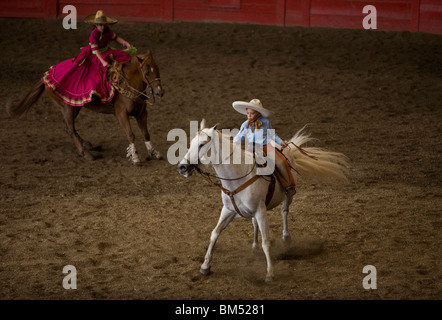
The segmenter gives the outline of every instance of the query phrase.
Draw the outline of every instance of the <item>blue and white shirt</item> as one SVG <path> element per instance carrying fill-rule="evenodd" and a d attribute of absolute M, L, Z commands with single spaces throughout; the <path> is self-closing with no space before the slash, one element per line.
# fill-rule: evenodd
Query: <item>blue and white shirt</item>
<path fill-rule="evenodd" d="M 265 146 L 271 141 L 275 141 L 277 144 L 281 145 L 282 139 L 277 135 L 275 131 L 272 127 L 269 120 L 261 116 L 254 122 L 259 124 L 258 128 L 255 129 L 249 126 L 249 120 L 246 121 L 241 125 L 240 130 L 233 140 L 234 143 L 242 143 L 247 136 L 248 143 L 253 144 L 257 143 Z"/>

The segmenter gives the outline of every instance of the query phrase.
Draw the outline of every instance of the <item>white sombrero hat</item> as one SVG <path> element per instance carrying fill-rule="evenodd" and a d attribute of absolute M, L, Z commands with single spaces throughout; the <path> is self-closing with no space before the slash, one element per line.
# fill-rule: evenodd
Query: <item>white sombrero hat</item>
<path fill-rule="evenodd" d="M 114 24 L 118 22 L 119 21 L 105 14 L 104 14 L 103 10 L 98 10 L 96 13 L 92 14 L 89 15 L 84 18 L 84 21 L 87 23 L 100 24 Z"/>
<path fill-rule="evenodd" d="M 247 115 L 247 113 L 246 109 L 249 108 L 258 111 L 263 116 L 266 118 L 272 115 L 274 113 L 273 112 L 263 107 L 262 102 L 258 99 L 252 99 L 250 102 L 238 101 L 233 102 L 232 105 L 234 109 L 238 112 L 242 114 Z"/>

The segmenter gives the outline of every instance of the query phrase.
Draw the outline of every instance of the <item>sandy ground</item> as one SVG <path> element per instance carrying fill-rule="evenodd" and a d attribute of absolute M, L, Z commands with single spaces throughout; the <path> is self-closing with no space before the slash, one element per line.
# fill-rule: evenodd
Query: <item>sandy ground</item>
<path fill-rule="evenodd" d="M 218 122 L 221 128 L 238 128 L 244 119 L 230 107 L 233 101 L 257 98 L 277 113 L 271 122 L 280 136 L 287 139 L 306 124 L 310 133 L 318 139 L 317 146 L 344 153 L 351 159 L 352 166 L 348 184 L 329 186 L 310 181 L 301 181 L 289 217 L 291 241 L 284 244 L 281 239 L 282 227 L 279 207 L 268 212 L 276 277 L 271 284 L 264 281 L 266 264 L 262 251 L 251 251 L 253 229 L 250 220 L 237 219 L 221 234 L 214 255 L 211 275 L 203 276 L 199 272 L 211 232 L 217 221 L 221 207 L 220 191 L 196 174 L 187 180 L 178 174 L 176 166 L 166 161 L 144 161 L 140 167 L 133 167 L 124 156 L 128 142 L 115 117 L 83 110 L 77 120 L 77 128 L 84 138 L 101 147 L 98 160 L 89 162 L 80 157 L 69 137 L 65 134 L 61 114 L 44 95 L 22 120 L 11 120 L 4 111 L 0 115 L 0 202 L 0 299 L 326 299 L 442 299 L 441 227 L 442 43 L 442 36 L 401 32 L 268 27 L 251 25 L 174 23 L 170 24 L 120 23 L 112 28 L 142 52 L 151 47 L 161 71 L 161 78 L 167 94 L 149 109 L 148 121 L 153 143 L 165 156 L 173 141 L 167 141 L 167 133 L 174 128 L 182 128 L 189 134 L 189 122 L 206 118 L 210 126 Z M 1 98 L 3 111 L 8 101 L 20 99 L 31 85 L 53 64 L 75 56 L 88 41 L 90 27 L 80 23 L 78 30 L 63 30 L 61 21 L 45 21 L 33 19 L 1 19 Z M 74 265 L 77 271 L 77 290 L 65 290 L 62 285 L 65 265 Z M 365 265 L 374 265 L 377 271 L 377 289 L 367 290 L 362 286 Z M 133 120 L 137 148 L 144 159 L 146 154 L 140 133 Z"/>

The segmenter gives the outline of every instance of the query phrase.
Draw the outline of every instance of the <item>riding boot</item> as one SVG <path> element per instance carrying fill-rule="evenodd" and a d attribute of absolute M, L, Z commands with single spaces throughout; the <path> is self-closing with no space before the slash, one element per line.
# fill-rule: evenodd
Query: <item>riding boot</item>
<path fill-rule="evenodd" d="M 283 187 L 287 196 L 289 197 L 293 197 L 296 193 L 295 184 L 293 183 L 294 184 L 289 183 L 282 173 L 280 172 L 279 171 L 276 167 L 274 172 L 278 180 L 279 180 Z"/>

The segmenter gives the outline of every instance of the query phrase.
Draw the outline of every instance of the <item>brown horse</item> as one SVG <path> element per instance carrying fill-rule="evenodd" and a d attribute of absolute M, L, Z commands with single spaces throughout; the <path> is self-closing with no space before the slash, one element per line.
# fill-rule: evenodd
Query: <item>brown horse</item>
<path fill-rule="evenodd" d="M 152 52 L 149 49 L 146 54 L 140 54 L 132 57 L 131 61 L 124 66 L 120 72 L 115 69 L 117 78 L 119 78 L 119 92 L 116 93 L 111 104 L 104 104 L 95 99 L 83 106 L 98 113 L 115 114 L 126 134 L 129 141 L 129 146 L 127 149 L 127 156 L 132 163 L 136 165 L 141 163 L 134 145 L 135 137 L 132 131 L 129 118 L 131 116 L 135 117 L 138 125 L 144 137 L 148 153 L 148 158 L 152 158 L 161 159 L 160 153 L 152 147 L 147 126 L 147 116 L 146 103 L 150 103 L 148 100 L 154 100 L 154 96 L 162 97 L 164 93 L 160 79 L 159 69 L 153 58 Z M 82 107 L 74 107 L 67 104 L 57 97 L 52 90 L 46 87 L 40 79 L 29 91 L 25 97 L 16 105 L 10 104 L 7 107 L 7 111 L 11 117 L 19 117 L 33 105 L 39 98 L 44 90 L 49 97 L 61 110 L 64 119 L 66 132 L 71 138 L 81 155 L 88 160 L 93 160 L 94 156 L 88 151 L 92 149 L 91 144 L 81 138 L 75 128 L 75 120 L 79 113 Z M 147 100 L 142 97 L 148 98 Z"/>

